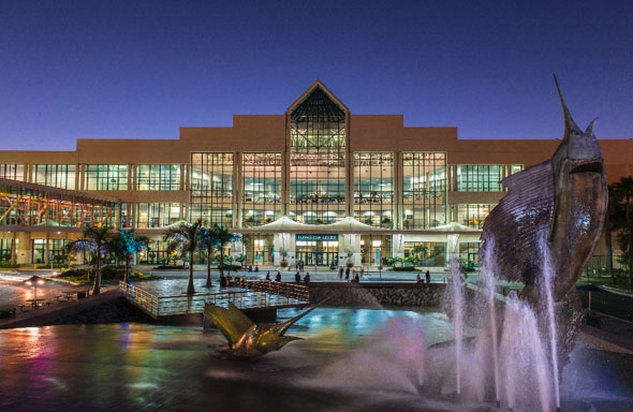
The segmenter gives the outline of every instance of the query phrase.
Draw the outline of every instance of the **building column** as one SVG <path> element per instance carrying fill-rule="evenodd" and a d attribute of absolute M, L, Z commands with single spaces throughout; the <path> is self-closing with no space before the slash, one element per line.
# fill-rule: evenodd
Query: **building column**
<path fill-rule="evenodd" d="M 17 235 L 18 245 L 17 249 L 16 264 L 27 264 L 31 263 L 32 252 L 32 248 L 31 239 L 30 233 L 26 232 L 18 232 Z"/>
<path fill-rule="evenodd" d="M 282 254 L 284 250 L 287 254 L 286 258 L 291 266 L 296 258 L 296 247 L 294 239 L 294 235 L 289 233 L 275 233 L 273 241 L 273 266 L 279 266 L 282 259 Z"/>
<path fill-rule="evenodd" d="M 347 262 L 347 259 L 351 259 L 355 267 L 361 266 L 362 259 L 361 258 L 361 249 L 360 245 L 361 239 L 361 234 L 341 234 L 339 237 L 339 264 L 343 264 Z"/>
<path fill-rule="evenodd" d="M 404 257 L 404 240 L 405 236 L 402 234 L 394 234 L 392 240 L 392 257 Z"/>

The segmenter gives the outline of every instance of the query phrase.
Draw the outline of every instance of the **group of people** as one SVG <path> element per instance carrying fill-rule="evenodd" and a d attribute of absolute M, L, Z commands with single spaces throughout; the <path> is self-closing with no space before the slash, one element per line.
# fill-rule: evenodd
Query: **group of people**
<path fill-rule="evenodd" d="M 295 283 L 306 283 L 306 284 L 310 282 L 310 276 L 309 272 L 306 272 L 306 274 L 303 279 L 302 281 L 302 279 L 299 270 L 295 275 Z"/>
<path fill-rule="evenodd" d="M 425 278 L 424 281 L 421 277 L 421 272 L 418 272 L 416 276 L 416 283 L 419 284 L 424 284 L 428 287 L 429 284 L 430 286 L 431 278 L 430 272 L 428 269 L 425 274 Z"/>
<path fill-rule="evenodd" d="M 359 271 L 351 267 L 339 267 L 339 279 L 343 280 L 344 277 L 347 282 L 355 283 L 359 283 L 362 275 L 364 274 L 364 269 L 362 266 Z M 422 277 L 420 272 L 417 273 L 416 278 L 416 283 L 428 287 L 431 282 L 431 275 L 429 270 L 427 270 L 424 275 L 424 280 Z M 220 286 L 223 287 L 229 286 L 233 280 L 240 280 L 240 275 L 232 276 L 229 274 L 226 275 L 220 274 Z M 295 283 L 310 283 L 311 279 L 310 273 L 308 271 L 302 279 L 300 271 L 297 271 L 295 275 Z M 282 276 L 280 271 L 277 271 L 273 280 L 277 282 L 282 282 Z M 271 273 L 272 272 L 268 271 L 264 280 L 271 281 Z M 249 270 L 251 273 L 253 270 Z"/>
<path fill-rule="evenodd" d="M 361 266 L 360 271 L 355 271 L 357 270 L 350 267 L 345 267 L 347 268 L 340 267 L 339 270 L 339 279 L 343 281 L 343 276 L 345 273 L 345 280 L 349 282 L 357 283 L 360 282 L 360 278 L 364 273 L 364 268 L 362 267 Z M 350 281 L 350 275 L 352 275 L 352 279 Z"/>

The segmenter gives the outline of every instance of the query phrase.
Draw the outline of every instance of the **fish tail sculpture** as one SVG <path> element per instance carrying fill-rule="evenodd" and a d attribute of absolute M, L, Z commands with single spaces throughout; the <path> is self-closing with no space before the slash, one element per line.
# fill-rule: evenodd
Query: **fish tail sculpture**
<path fill-rule="evenodd" d="M 563 110 L 565 125 L 564 138 L 550 159 L 504 179 L 503 184 L 509 190 L 485 221 L 482 234 L 480 256 L 490 246 L 497 263 L 497 278 L 523 282 L 525 286 L 520 296 L 534 304 L 541 299 L 542 288 L 536 287 L 543 274 L 543 256 L 538 238 L 544 235 L 554 271 L 553 288 L 554 301 L 561 301 L 574 286 L 590 258 L 602 232 L 608 200 L 607 183 L 602 153 L 593 131 L 595 120 L 583 131 L 575 123 L 564 100 L 556 77 L 554 77 Z"/>
<path fill-rule="evenodd" d="M 244 358 L 261 356 L 271 351 L 279 350 L 290 342 L 301 338 L 284 335 L 291 326 L 325 302 L 323 301 L 318 304 L 312 306 L 307 310 L 284 322 L 273 324 L 257 324 L 251 321 L 244 313 L 231 303 L 225 308 L 209 303 L 204 310 L 205 317 L 211 320 L 226 338 L 229 344 L 229 352 L 233 357 Z"/>

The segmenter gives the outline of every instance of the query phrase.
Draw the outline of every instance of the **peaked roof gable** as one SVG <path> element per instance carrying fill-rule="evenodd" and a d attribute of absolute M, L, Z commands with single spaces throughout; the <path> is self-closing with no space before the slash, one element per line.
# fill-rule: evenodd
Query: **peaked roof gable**
<path fill-rule="evenodd" d="M 304 93 L 289 106 L 287 113 L 291 115 L 295 112 L 300 105 L 310 99 L 315 99 L 322 100 L 326 98 L 330 101 L 346 114 L 350 113 L 348 108 L 319 80 L 316 80 Z"/>

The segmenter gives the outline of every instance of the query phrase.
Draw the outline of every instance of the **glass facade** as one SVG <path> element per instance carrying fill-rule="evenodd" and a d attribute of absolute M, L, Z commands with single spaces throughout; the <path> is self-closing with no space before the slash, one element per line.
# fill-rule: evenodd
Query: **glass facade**
<path fill-rule="evenodd" d="M 138 203 L 136 206 L 136 211 L 135 215 L 136 219 L 135 224 L 135 228 L 161 228 L 175 223 L 181 220 L 181 205 L 178 203 Z"/>
<path fill-rule="evenodd" d="M 3 178 L 15 180 L 24 181 L 24 164 L 0 164 L 0 178 Z"/>
<path fill-rule="evenodd" d="M 180 190 L 180 164 L 141 164 L 137 166 L 137 182 L 136 189 L 142 191 L 169 191 Z"/>
<path fill-rule="evenodd" d="M 404 229 L 429 229 L 446 223 L 447 191 L 447 179 L 446 154 L 441 152 L 403 152 L 403 182 L 403 207 L 404 211 L 402 223 Z"/>
<path fill-rule="evenodd" d="M 494 164 L 478 164 L 462 165 L 455 165 L 455 169 L 456 190 L 459 192 L 500 192 L 504 190 L 501 180 L 506 177 L 523 170 L 523 165 L 511 164 L 512 165 Z"/>
<path fill-rule="evenodd" d="M 313 224 L 333 223 L 345 217 L 346 146 L 346 121 L 344 111 L 318 86 L 290 114 L 289 213 L 290 217 L 302 223 Z"/>
<path fill-rule="evenodd" d="M 34 183 L 61 188 L 65 189 L 76 190 L 76 165 L 70 164 L 33 164 L 31 167 L 31 181 Z"/>
<path fill-rule="evenodd" d="M 234 156 L 233 152 L 198 152 L 192 153 L 190 182 L 191 192 L 191 199 L 190 212 L 192 221 L 201 218 L 208 224 L 216 223 L 228 227 L 232 227 L 233 207 L 233 176 Z"/>
<path fill-rule="evenodd" d="M 0 262 L 9 262 L 12 260 L 13 242 L 14 240 L 10 238 L 0 238 Z"/>
<path fill-rule="evenodd" d="M 257 226 L 272 222 L 281 216 L 281 205 L 280 201 L 281 193 L 282 158 L 280 153 L 243 153 L 242 158 L 242 177 L 243 181 L 242 200 L 242 221 L 243 227 Z"/>
<path fill-rule="evenodd" d="M 476 229 L 482 229 L 484 221 L 490 212 L 496 205 L 494 204 L 459 204 L 454 206 L 455 210 L 455 221 L 466 226 Z"/>
<path fill-rule="evenodd" d="M 93 198 L 77 193 L 60 193 L 59 189 L 33 189 L 10 185 L 1 185 L 0 190 L 0 227 L 6 225 L 45 226 L 81 227 L 87 224 L 95 225 L 104 223 L 113 224 L 113 219 L 116 207 L 116 203 Z"/>
<path fill-rule="evenodd" d="M 84 185 L 85 190 L 114 191 L 119 191 L 129 190 L 129 169 L 128 165 L 116 164 L 85 164 Z"/>
<path fill-rule="evenodd" d="M 354 157 L 354 218 L 366 224 L 377 227 L 391 228 L 393 218 L 392 213 L 394 193 L 393 188 L 393 178 L 394 156 L 392 152 L 355 152 Z"/>

